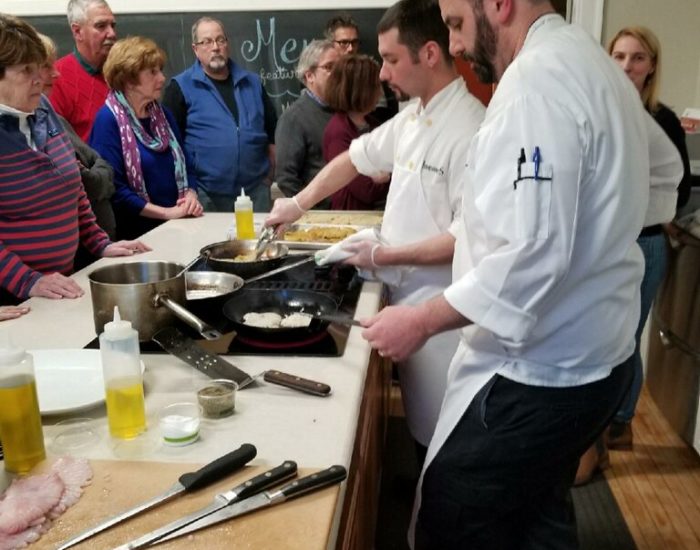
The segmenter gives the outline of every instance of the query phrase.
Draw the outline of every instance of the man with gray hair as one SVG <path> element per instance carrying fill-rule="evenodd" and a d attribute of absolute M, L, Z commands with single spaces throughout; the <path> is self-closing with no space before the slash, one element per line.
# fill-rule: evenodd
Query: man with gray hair
<path fill-rule="evenodd" d="M 87 142 L 96 113 L 104 103 L 108 92 L 108 87 L 102 73 L 102 67 L 112 46 L 117 39 L 115 18 L 106 0 L 69 0 L 67 11 L 68 20 L 75 43 L 74 51 L 58 60 L 55 65 L 60 74 L 54 85 L 49 98 L 55 110 L 68 121 L 82 140 Z"/>
<path fill-rule="evenodd" d="M 203 16 L 192 25 L 192 46 L 196 59 L 192 66 L 172 79 L 165 90 L 163 102 L 173 113 L 184 140 L 184 149 L 190 163 L 190 170 L 197 179 L 199 199 L 206 211 L 232 211 L 236 196 L 243 190 L 251 197 L 255 211 L 270 211 L 270 190 L 274 161 L 274 136 L 277 118 L 275 109 L 258 76 L 234 63 L 229 56 L 229 43 L 222 21 Z"/>
<path fill-rule="evenodd" d="M 330 40 L 313 40 L 303 50 L 296 69 L 296 76 L 305 86 L 299 98 L 287 108 L 280 118 L 275 137 L 276 145 L 276 181 L 281 191 L 287 196 L 293 196 L 304 188 L 325 165 L 322 148 L 324 130 L 334 112 L 325 103 L 326 84 L 334 64 L 340 55 Z M 318 207 L 330 208 L 330 199 L 325 199 Z"/>

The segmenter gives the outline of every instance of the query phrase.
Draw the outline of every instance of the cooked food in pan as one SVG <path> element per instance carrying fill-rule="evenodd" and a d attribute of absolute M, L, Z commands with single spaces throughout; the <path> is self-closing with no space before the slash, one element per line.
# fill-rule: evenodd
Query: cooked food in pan
<path fill-rule="evenodd" d="M 297 242 L 325 242 L 332 243 L 339 242 L 352 234 L 356 233 L 356 229 L 349 227 L 322 227 L 312 227 L 304 229 L 298 229 L 285 232 L 283 239 L 286 241 Z"/>
<path fill-rule="evenodd" d="M 313 317 L 308 314 L 297 312 L 292 313 L 282 316 L 274 312 L 249 312 L 244 315 L 243 322 L 246 325 L 253 326 L 259 328 L 295 328 L 308 327 Z"/>
<path fill-rule="evenodd" d="M 234 262 L 251 262 L 256 261 L 256 255 L 255 251 L 251 251 L 235 256 L 233 259 Z"/>

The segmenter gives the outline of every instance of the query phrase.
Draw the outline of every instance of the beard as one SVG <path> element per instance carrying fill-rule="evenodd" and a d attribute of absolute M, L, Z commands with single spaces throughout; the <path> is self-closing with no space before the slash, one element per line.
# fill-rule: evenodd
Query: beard
<path fill-rule="evenodd" d="M 394 93 L 398 101 L 403 102 L 409 101 L 411 98 L 411 96 L 399 88 L 394 86 L 390 86 L 391 89 Z"/>
<path fill-rule="evenodd" d="M 494 63 L 497 47 L 497 33 L 490 24 L 483 11 L 483 7 L 480 2 L 475 2 L 476 38 L 473 52 L 464 54 L 463 57 L 466 61 L 470 62 L 475 73 L 481 82 L 487 84 L 492 84 L 496 82 L 497 78 Z"/>
<path fill-rule="evenodd" d="M 207 66 L 212 72 L 217 73 L 222 72 L 227 66 L 227 61 L 225 57 L 221 55 L 216 55 L 211 58 Z"/>

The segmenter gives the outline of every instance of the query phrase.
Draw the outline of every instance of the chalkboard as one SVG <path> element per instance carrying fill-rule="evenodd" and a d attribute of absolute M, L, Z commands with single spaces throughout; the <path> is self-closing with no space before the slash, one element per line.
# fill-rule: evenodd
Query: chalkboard
<path fill-rule="evenodd" d="M 117 14 L 118 36 L 140 35 L 152 38 L 167 54 L 168 59 L 164 71 L 171 78 L 195 62 L 191 46 L 191 27 L 195 20 L 204 15 L 215 17 L 223 22 L 230 41 L 230 54 L 235 62 L 260 76 L 279 114 L 298 97 L 302 86 L 295 76 L 295 68 L 304 46 L 313 39 L 322 37 L 326 23 L 338 10 L 308 10 L 304 11 L 277 11 L 198 13 Z M 66 17 L 62 16 L 25 17 L 25 19 L 41 32 L 54 39 L 57 45 L 60 57 L 72 51 L 74 45 Z M 377 41 L 376 26 L 385 10 L 380 9 L 342 10 L 351 14 L 360 28 L 361 51 L 377 57 Z"/>

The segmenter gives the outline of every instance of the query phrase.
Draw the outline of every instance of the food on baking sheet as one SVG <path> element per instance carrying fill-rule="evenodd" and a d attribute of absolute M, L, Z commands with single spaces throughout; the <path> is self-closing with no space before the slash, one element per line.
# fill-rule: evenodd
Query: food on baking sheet
<path fill-rule="evenodd" d="M 273 312 L 249 312 L 244 315 L 243 320 L 243 324 L 259 328 L 297 328 L 308 327 L 312 319 L 311 315 L 299 312 L 295 312 L 282 316 Z"/>
<path fill-rule="evenodd" d="M 281 321 L 280 327 L 289 328 L 294 328 L 307 327 L 311 324 L 312 316 L 305 313 L 294 312 L 285 316 Z"/>
<path fill-rule="evenodd" d="M 356 233 L 356 229 L 349 227 L 323 227 L 319 226 L 302 229 L 298 229 L 286 231 L 284 235 L 284 240 L 294 242 L 322 242 L 333 243 L 341 241 L 352 234 Z"/>
<path fill-rule="evenodd" d="M 273 312 L 248 312 L 243 317 L 243 324 L 259 328 L 279 328 L 283 316 Z"/>
<path fill-rule="evenodd" d="M 383 212 L 379 211 L 370 213 L 326 212 L 315 212 L 311 211 L 306 213 L 299 219 L 297 223 L 302 224 L 328 224 L 347 225 L 370 226 L 382 223 Z"/>
<path fill-rule="evenodd" d="M 65 457 L 58 459 L 52 466 L 50 472 L 15 479 L 3 495 L 0 495 L 0 548 L 21 548 L 37 540 L 51 527 L 52 521 L 60 516 L 68 508 L 77 502 L 83 491 L 83 487 L 88 484 L 93 475 L 88 460 Z"/>

